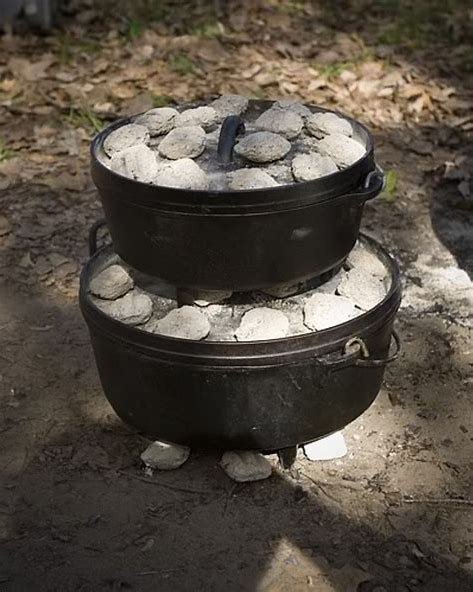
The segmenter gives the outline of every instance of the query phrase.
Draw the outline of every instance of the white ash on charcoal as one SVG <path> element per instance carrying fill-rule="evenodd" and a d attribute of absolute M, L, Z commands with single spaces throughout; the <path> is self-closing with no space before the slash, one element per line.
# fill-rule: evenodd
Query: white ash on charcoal
<path fill-rule="evenodd" d="M 305 122 L 307 131 L 312 135 L 319 138 L 332 134 L 342 134 L 346 136 L 351 137 L 353 133 L 353 129 L 351 123 L 346 119 L 333 113 L 328 113 L 321 112 L 312 114 Z"/>
<path fill-rule="evenodd" d="M 135 289 L 114 300 L 95 299 L 94 303 L 101 311 L 112 318 L 125 324 L 134 326 L 146 323 L 151 317 L 153 310 L 153 303 L 149 296 Z"/>
<path fill-rule="evenodd" d="M 281 135 L 288 139 L 292 139 L 298 136 L 302 131 L 304 123 L 302 117 L 289 109 L 283 109 L 277 106 L 274 106 L 264 112 L 255 120 L 254 125 L 255 128 L 263 131 L 273 132 Z"/>
<path fill-rule="evenodd" d="M 205 106 L 189 109 L 188 109 L 177 115 L 175 119 L 175 127 L 180 127 L 199 126 L 206 130 L 207 130 L 216 124 L 218 120 L 218 115 L 214 108 Z"/>
<path fill-rule="evenodd" d="M 311 181 L 320 178 L 338 171 L 338 168 L 334 161 L 329 157 L 313 153 L 314 154 L 300 154 L 295 157 L 292 162 L 292 170 L 294 177 L 297 181 Z"/>
<path fill-rule="evenodd" d="M 141 455 L 140 457 L 146 468 L 152 471 L 155 470 L 173 470 L 178 468 L 186 462 L 190 454 L 190 448 L 178 444 L 156 441 L 151 443 Z"/>
<path fill-rule="evenodd" d="M 120 265 L 114 264 L 104 270 L 91 280 L 89 288 L 90 288 L 91 293 L 100 298 L 108 300 L 114 300 L 124 295 L 134 287 L 134 282 L 126 270 Z"/>
<path fill-rule="evenodd" d="M 248 107 L 249 102 L 247 98 L 239 95 L 223 95 L 212 102 L 210 106 L 216 111 L 218 119 L 221 120 L 230 115 L 240 115 L 244 113 Z"/>
<path fill-rule="evenodd" d="M 358 242 L 343 268 L 316 287 L 308 287 L 305 283 L 288 284 L 246 293 L 233 293 L 225 291 L 190 292 L 185 299 L 181 290 L 180 300 L 185 306 L 178 307 L 175 287 L 115 263 L 92 278 L 89 288 L 94 304 L 105 313 L 127 324 L 136 325 L 142 330 L 156 334 L 183 339 L 201 340 L 217 342 L 239 342 L 277 339 L 325 330 L 356 318 L 382 301 L 390 289 L 391 279 L 383 261 L 363 243 Z"/>
<path fill-rule="evenodd" d="M 353 164 L 362 158 L 366 152 L 366 150 L 364 146 L 355 140 L 343 134 L 337 133 L 326 136 L 319 141 L 318 148 L 320 153 L 333 159 L 338 166 L 343 167 L 347 167 Z"/>
<path fill-rule="evenodd" d="M 148 130 L 151 137 L 160 136 L 169 132 L 174 128 L 176 119 L 179 113 L 176 109 L 168 107 L 161 107 L 152 109 L 146 112 L 137 118 L 136 118 L 135 123 L 145 126 Z"/>
<path fill-rule="evenodd" d="M 107 166 L 118 173 L 140 182 L 184 189 L 217 192 L 268 189 L 283 185 L 308 182 L 325 176 L 352 165 L 366 153 L 366 147 L 356 137 L 352 123 L 341 115 L 329 112 L 315 111 L 297 101 L 279 100 L 274 102 L 264 111 L 250 104 L 247 98 L 237 95 L 225 95 L 207 105 L 155 108 L 137 116 L 133 122 L 118 128 L 106 136 L 99 158 Z M 233 152 L 233 164 L 229 167 L 218 159 L 218 146 L 222 120 L 229 115 L 239 115 L 244 119 L 246 131 L 237 137 Z M 167 168 L 167 162 L 191 159 L 200 169 L 193 168 L 189 163 Z M 150 152 L 155 152 L 156 162 L 152 160 Z"/>
<path fill-rule="evenodd" d="M 143 143 L 130 147 L 114 154 L 113 155 L 110 162 L 110 167 L 113 171 L 130 178 L 146 183 L 152 183 L 154 180 L 158 171 L 158 163 L 156 153 Z"/>
<path fill-rule="evenodd" d="M 272 467 L 269 461 L 260 453 L 253 451 L 228 451 L 223 454 L 220 464 L 227 475 L 233 480 L 239 482 L 249 482 L 261 480 L 269 478 L 272 472 Z"/>
<path fill-rule="evenodd" d="M 291 143 L 281 135 L 270 132 L 256 132 L 243 137 L 238 142 L 234 148 L 236 154 L 254 163 L 269 163 L 281 159 L 291 150 Z"/>
<path fill-rule="evenodd" d="M 163 156 L 170 159 L 194 158 L 202 154 L 205 148 L 206 136 L 204 129 L 199 126 L 184 126 L 171 130 L 161 142 L 158 147 L 159 153 Z"/>
<path fill-rule="evenodd" d="M 249 190 L 272 187 L 279 185 L 268 173 L 258 168 L 243 168 L 227 174 L 229 180 L 228 185 L 229 189 L 234 190 Z"/>
<path fill-rule="evenodd" d="M 162 163 L 159 167 L 153 182 L 156 185 L 183 189 L 204 190 L 209 189 L 209 178 L 207 174 L 199 165 L 189 158 L 182 158 L 174 161 Z"/>
<path fill-rule="evenodd" d="M 136 145 L 145 144 L 149 141 L 150 135 L 148 130 L 144 125 L 131 124 L 127 124 L 116 129 L 109 134 L 105 139 L 103 144 L 103 148 L 106 154 L 110 157 L 119 152 Z"/>
<path fill-rule="evenodd" d="M 171 311 L 164 317 L 147 326 L 148 330 L 152 330 L 152 332 L 160 335 L 182 339 L 201 340 L 205 338 L 210 332 L 210 324 L 205 314 L 196 307 L 185 305 Z"/>

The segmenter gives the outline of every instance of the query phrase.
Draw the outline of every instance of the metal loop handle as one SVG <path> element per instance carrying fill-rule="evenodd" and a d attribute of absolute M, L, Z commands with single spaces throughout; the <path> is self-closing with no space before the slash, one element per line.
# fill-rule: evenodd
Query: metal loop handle
<path fill-rule="evenodd" d="M 92 256 L 96 253 L 97 249 L 97 238 L 98 232 L 102 227 L 106 226 L 106 219 L 100 219 L 94 223 L 91 227 L 89 231 L 88 239 L 89 255 Z"/>
<path fill-rule="evenodd" d="M 233 155 L 233 150 L 237 135 L 242 135 L 245 131 L 245 125 L 243 119 L 236 115 L 230 115 L 225 118 L 222 124 L 218 142 L 217 153 L 220 163 L 224 164 L 228 164 L 232 161 Z"/>
<path fill-rule="evenodd" d="M 362 204 L 369 200 L 374 198 L 380 194 L 385 188 L 386 180 L 384 172 L 379 165 L 376 164 L 374 169 L 367 174 L 363 184 L 363 190 L 350 195 L 350 199 L 359 201 Z"/>
<path fill-rule="evenodd" d="M 347 341 L 344 347 L 343 355 L 333 354 L 320 358 L 319 361 L 333 372 L 350 366 L 363 367 L 371 367 L 376 368 L 383 367 L 389 363 L 393 362 L 399 355 L 401 348 L 400 338 L 396 330 L 392 329 L 392 337 L 394 341 L 395 347 L 394 351 L 381 358 L 372 358 L 365 342 L 360 337 L 355 337 Z"/>

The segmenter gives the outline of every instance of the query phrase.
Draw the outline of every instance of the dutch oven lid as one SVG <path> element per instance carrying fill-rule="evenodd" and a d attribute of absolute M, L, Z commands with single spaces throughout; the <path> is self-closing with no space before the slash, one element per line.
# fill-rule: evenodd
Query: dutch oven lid
<path fill-rule="evenodd" d="M 118 120 L 96 136 L 91 145 L 92 175 L 99 191 L 113 191 L 115 198 L 176 211 L 202 212 L 206 210 L 228 212 L 246 207 L 249 211 L 272 211 L 302 206 L 358 191 L 379 194 L 383 178 L 369 188 L 366 178 L 375 168 L 372 136 L 362 124 L 337 112 L 318 107 L 282 101 L 240 100 L 233 114 L 230 96 L 221 98 L 208 105 L 187 104 L 177 109 L 155 109 L 139 115 Z M 166 117 L 172 120 L 160 126 Z"/>

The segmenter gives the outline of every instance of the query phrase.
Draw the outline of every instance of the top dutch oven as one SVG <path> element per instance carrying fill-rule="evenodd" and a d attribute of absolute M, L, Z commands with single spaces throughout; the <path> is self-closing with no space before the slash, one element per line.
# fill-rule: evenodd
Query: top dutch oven
<path fill-rule="evenodd" d="M 382 192 L 384 175 L 375 164 L 372 137 L 366 127 L 351 118 L 354 138 L 367 148 L 364 155 L 351 166 L 316 180 L 261 189 L 234 191 L 212 191 L 186 190 L 143 183 L 115 173 L 101 162 L 104 140 L 112 131 L 125 124 L 133 122 L 134 118 L 126 118 L 117 121 L 96 136 L 91 145 L 91 164 L 92 176 L 99 192 L 115 250 L 122 259 L 134 268 L 162 279 L 178 287 L 202 290 L 250 290 L 310 280 L 340 266 L 357 241 L 364 203 Z M 271 106 L 269 101 L 250 101 L 249 110 L 259 113 Z M 316 107 L 309 107 L 314 113 L 329 111 Z"/>

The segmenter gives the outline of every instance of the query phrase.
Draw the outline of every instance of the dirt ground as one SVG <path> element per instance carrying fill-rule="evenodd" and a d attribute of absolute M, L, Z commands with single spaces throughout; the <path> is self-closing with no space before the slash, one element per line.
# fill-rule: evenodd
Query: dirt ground
<path fill-rule="evenodd" d="M 471 395 L 473 382 L 473 283 L 472 113 L 471 10 L 467 2 L 405 2 L 341 2 L 338 10 L 326 2 L 178 3 L 142 2 L 111 12 L 93 2 L 68 2 L 59 28 L 44 36 L 21 30 L 0 37 L 0 592 L 136 590 L 140 592 L 175 591 L 467 592 L 473 590 L 472 449 Z M 100 202 L 88 174 L 88 143 L 96 130 L 121 113 L 137 112 L 153 105 L 211 96 L 220 92 L 236 92 L 261 97 L 291 97 L 338 108 L 359 118 L 375 131 L 377 160 L 389 174 L 387 191 L 367 207 L 362 227 L 389 247 L 401 265 L 405 296 L 396 324 L 404 346 L 399 360 L 387 369 L 384 385 L 373 407 L 344 430 L 350 453 L 340 461 L 311 463 L 301 457 L 297 462 L 298 477 L 276 467 L 270 480 L 252 484 L 233 484 L 218 466 L 220 451 L 196 451 L 179 471 L 144 476 L 138 456 L 148 443 L 119 422 L 102 393 L 87 333 L 77 305 L 78 274 L 87 257 L 87 229 L 101 214 Z"/>

